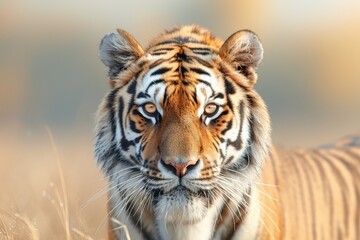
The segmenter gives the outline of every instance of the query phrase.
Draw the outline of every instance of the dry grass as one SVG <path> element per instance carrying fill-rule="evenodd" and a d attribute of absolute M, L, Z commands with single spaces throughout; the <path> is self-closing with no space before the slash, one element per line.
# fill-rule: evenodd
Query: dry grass
<path fill-rule="evenodd" d="M 0 240 L 27 239 L 63 239 L 70 240 L 83 239 L 87 240 L 100 239 L 106 239 L 106 223 L 99 227 L 105 221 L 106 211 L 106 184 L 101 173 L 97 168 L 92 155 L 92 143 L 91 133 L 87 136 L 76 133 L 70 135 L 58 137 L 49 130 L 44 129 L 41 133 L 35 137 L 30 134 L 24 137 L 20 134 L 9 138 L 7 134 L 1 136 L 0 169 L 0 188 L 2 193 L 0 197 Z M 95 194 L 100 191 L 104 194 Z"/>

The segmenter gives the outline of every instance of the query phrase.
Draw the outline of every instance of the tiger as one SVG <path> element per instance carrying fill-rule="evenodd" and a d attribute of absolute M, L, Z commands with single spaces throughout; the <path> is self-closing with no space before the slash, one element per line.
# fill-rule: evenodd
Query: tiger
<path fill-rule="evenodd" d="M 108 180 L 108 239 L 189 240 L 236 239 L 360 239 L 360 136 L 355 135 L 332 145 L 308 149 L 299 148 L 287 149 L 273 146 L 271 142 L 271 127 L 269 113 L 263 100 L 254 88 L 258 78 L 257 69 L 263 58 L 263 47 L 258 36 L 250 30 L 238 30 L 223 42 L 208 30 L 196 25 L 177 27 L 167 30 L 152 40 L 147 48 L 142 48 L 132 35 L 121 29 L 105 35 L 101 41 L 99 49 L 99 58 L 107 68 L 110 89 L 103 99 L 96 114 L 95 135 L 95 157 L 98 165 Z"/>

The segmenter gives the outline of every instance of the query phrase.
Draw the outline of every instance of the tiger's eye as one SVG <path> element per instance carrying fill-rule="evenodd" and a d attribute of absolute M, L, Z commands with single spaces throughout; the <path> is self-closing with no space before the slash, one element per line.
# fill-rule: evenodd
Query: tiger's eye
<path fill-rule="evenodd" d="M 211 103 L 207 105 L 206 106 L 204 110 L 204 113 L 207 115 L 212 115 L 216 114 L 216 113 L 218 110 L 218 106 L 215 104 Z"/>
<path fill-rule="evenodd" d="M 143 109 L 146 113 L 152 115 L 150 114 L 154 114 L 157 110 L 156 106 L 155 105 L 155 104 L 148 102 L 150 103 L 147 103 L 143 105 Z"/>

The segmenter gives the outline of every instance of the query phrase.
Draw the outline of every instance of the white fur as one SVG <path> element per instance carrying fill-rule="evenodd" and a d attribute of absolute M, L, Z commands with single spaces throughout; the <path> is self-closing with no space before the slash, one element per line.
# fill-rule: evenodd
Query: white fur
<path fill-rule="evenodd" d="M 159 219 L 156 221 L 158 228 L 158 230 L 163 239 L 180 240 L 206 240 L 211 239 L 211 235 L 212 233 L 211 229 L 213 229 L 215 222 L 220 203 L 216 202 L 210 209 L 205 209 L 206 214 L 200 221 L 193 223 L 174 223 L 168 222 L 164 219 Z M 193 214 L 196 214 L 200 209 L 192 209 L 194 210 Z M 183 202 L 182 207 L 186 206 Z M 198 206 L 200 208 L 204 207 Z"/>

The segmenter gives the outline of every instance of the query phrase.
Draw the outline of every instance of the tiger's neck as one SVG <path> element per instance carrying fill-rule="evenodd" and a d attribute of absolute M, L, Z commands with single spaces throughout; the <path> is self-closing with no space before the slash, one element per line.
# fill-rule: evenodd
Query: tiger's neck
<path fill-rule="evenodd" d="M 144 239 L 144 235 L 148 237 L 153 236 L 151 239 L 193 240 L 191 239 L 203 240 L 213 239 L 215 240 L 230 239 L 256 239 L 259 234 L 259 230 L 262 230 L 261 207 L 258 200 L 261 196 L 256 188 L 252 188 L 251 194 L 249 198 L 249 202 L 245 204 L 240 202 L 236 203 L 230 200 L 216 202 L 209 210 L 207 214 L 201 221 L 194 223 L 171 223 L 167 222 L 163 219 L 155 219 L 151 212 L 144 213 L 142 224 L 144 228 L 140 232 L 137 226 L 133 225 L 133 221 L 129 221 L 131 217 L 123 214 L 116 214 L 121 217 L 121 222 L 125 224 L 130 233 L 131 239 Z M 113 224 L 112 229 L 117 229 L 110 234 L 110 239 L 122 239 L 123 233 L 123 229 L 120 229 Z M 153 223 L 151 227 L 147 223 Z"/>
<path fill-rule="evenodd" d="M 230 200 L 225 201 L 227 202 L 220 201 L 214 204 L 209 210 L 207 215 L 200 222 L 187 224 L 172 223 L 168 223 L 162 220 L 157 220 L 156 225 L 160 239 L 189 240 L 195 239 L 199 240 L 218 239 L 255 239 L 260 225 L 260 208 L 257 199 L 258 195 L 258 191 L 254 189 L 246 204 L 242 203 L 234 203 Z"/>
<path fill-rule="evenodd" d="M 203 219 L 196 223 L 188 223 L 184 224 L 174 223 L 168 223 L 163 220 L 158 220 L 156 223 L 160 239 L 185 240 L 195 239 L 200 240 L 207 240 L 212 238 L 212 229 L 215 223 L 214 219 L 217 214 L 215 206 L 211 209 L 209 209 L 208 215 Z"/>

